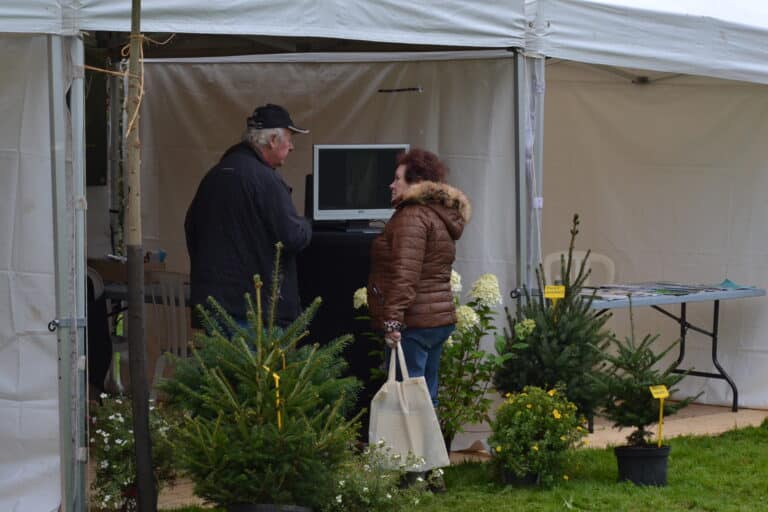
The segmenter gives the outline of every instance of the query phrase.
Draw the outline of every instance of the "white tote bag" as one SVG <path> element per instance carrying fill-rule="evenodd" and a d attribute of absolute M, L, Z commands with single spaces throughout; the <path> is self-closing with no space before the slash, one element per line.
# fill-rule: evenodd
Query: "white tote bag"
<path fill-rule="evenodd" d="M 404 462 L 409 453 L 424 459 L 424 464 L 407 468 L 408 471 L 426 471 L 431 469 L 451 465 L 436 415 L 424 377 L 409 377 L 402 348 L 398 342 L 390 357 L 388 379 L 372 399 L 369 428 L 369 443 L 374 444 L 381 441 L 392 450 L 392 454 L 399 454 Z M 396 360 L 399 360 L 403 381 L 396 381 Z"/>

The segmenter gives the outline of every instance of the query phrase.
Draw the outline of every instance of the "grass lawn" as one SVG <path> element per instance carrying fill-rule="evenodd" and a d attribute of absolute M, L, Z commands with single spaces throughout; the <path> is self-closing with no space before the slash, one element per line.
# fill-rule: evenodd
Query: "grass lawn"
<path fill-rule="evenodd" d="M 571 510 L 651 512 L 696 511 L 768 511 L 768 421 L 761 426 L 735 430 L 716 437 L 683 437 L 672 439 L 669 463 L 668 486 L 664 488 L 641 488 L 628 483 L 618 484 L 615 458 L 611 449 L 583 449 L 578 451 L 566 473 L 569 479 L 547 490 L 504 487 L 493 482 L 488 464 L 469 463 L 446 468 L 447 494 L 425 497 L 421 504 L 410 509 L 417 512 L 459 511 L 468 512 L 535 511 L 564 511 Z M 212 509 L 189 508 L 175 509 L 179 512 L 212 512 Z"/>

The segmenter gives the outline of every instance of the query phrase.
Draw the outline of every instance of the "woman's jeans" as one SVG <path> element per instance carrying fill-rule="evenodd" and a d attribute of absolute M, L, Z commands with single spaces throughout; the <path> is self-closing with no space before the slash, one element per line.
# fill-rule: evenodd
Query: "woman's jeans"
<path fill-rule="evenodd" d="M 407 329 L 401 333 L 401 345 L 405 357 L 407 369 L 410 377 L 424 376 L 433 405 L 437 408 L 438 400 L 438 376 L 441 354 L 444 343 L 455 329 L 455 325 L 451 324 L 447 326 L 417 329 Z M 386 348 L 386 367 L 388 367 L 392 349 Z M 403 380 L 398 366 L 397 379 Z"/>

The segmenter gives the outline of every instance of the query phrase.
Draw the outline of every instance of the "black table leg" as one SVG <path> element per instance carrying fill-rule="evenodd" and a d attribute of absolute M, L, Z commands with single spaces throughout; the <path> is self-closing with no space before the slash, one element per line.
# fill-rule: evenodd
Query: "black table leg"
<path fill-rule="evenodd" d="M 673 319 L 680 324 L 680 351 L 673 372 L 702 377 L 714 378 L 727 381 L 731 388 L 733 393 L 732 412 L 738 412 L 738 391 L 734 381 L 722 367 L 717 357 L 719 320 L 719 300 L 714 300 L 713 323 L 712 333 L 691 324 L 687 322 L 686 313 L 686 303 L 681 303 L 681 308 L 679 317 L 669 312 L 658 306 L 651 306 L 652 308 Z M 712 361 L 718 373 L 681 369 L 680 366 L 684 358 L 686 337 L 689 328 L 710 338 L 712 345 Z"/>

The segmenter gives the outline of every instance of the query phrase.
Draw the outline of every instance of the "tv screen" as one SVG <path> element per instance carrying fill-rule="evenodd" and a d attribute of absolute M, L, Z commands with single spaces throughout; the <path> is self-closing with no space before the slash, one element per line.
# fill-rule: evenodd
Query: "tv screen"
<path fill-rule="evenodd" d="M 393 180 L 398 155 L 409 150 L 409 144 L 358 144 L 354 145 L 314 145 L 313 186 L 313 219 L 318 220 L 386 220 L 392 215 L 390 184 Z"/>

